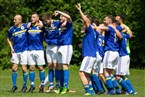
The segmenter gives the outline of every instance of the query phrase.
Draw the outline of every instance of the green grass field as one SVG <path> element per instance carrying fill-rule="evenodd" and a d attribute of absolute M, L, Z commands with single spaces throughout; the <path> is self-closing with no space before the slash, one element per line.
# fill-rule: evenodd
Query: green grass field
<path fill-rule="evenodd" d="M 11 70 L 0 70 L 0 97 L 41 97 L 39 96 L 44 97 L 84 97 L 84 90 L 80 81 L 79 76 L 79 67 L 73 66 L 71 66 L 70 69 L 70 81 L 69 86 L 70 84 L 70 89 L 76 90 L 76 93 L 70 93 L 63 95 L 51 93 L 41 93 L 41 94 L 37 92 L 39 91 L 37 87 L 39 85 L 40 81 L 39 82 L 38 72 L 36 73 L 35 84 L 36 88 L 34 92 L 35 93 L 21 93 L 19 92 L 21 88 L 22 82 L 22 73 L 20 69 L 18 72 L 18 77 L 17 81 L 18 89 L 15 93 L 11 93 L 7 91 L 10 90 L 12 86 L 11 77 Z M 99 95 L 96 96 L 100 97 L 108 97 L 112 96 L 117 97 L 123 96 L 121 97 L 135 97 L 133 96 L 140 97 L 145 97 L 145 70 L 136 69 L 132 69 L 130 70 L 131 74 L 129 77 L 135 89 L 138 93 L 138 95 L 105 95 L 107 94 Z M 28 81 L 28 83 L 27 85 L 29 89 L 29 79 Z M 47 71 L 47 69 L 44 70 Z M 38 71 L 37 69 L 36 71 Z"/>

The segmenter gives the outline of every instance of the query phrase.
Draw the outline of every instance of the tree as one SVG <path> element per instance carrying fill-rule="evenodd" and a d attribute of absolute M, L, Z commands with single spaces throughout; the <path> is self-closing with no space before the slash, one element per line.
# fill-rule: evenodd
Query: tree
<path fill-rule="evenodd" d="M 89 14 L 93 17 L 97 18 L 98 20 L 102 21 L 105 16 L 108 15 L 113 15 L 115 16 L 119 14 L 124 14 L 126 17 L 125 24 L 129 26 L 132 30 L 134 35 L 134 38 L 130 40 L 131 52 L 131 67 L 144 67 L 145 59 L 145 41 L 143 41 L 145 38 L 144 32 L 145 28 L 144 22 L 145 22 L 144 18 L 145 16 L 145 9 L 144 5 L 145 1 L 137 0 L 1 0 L 0 3 L 0 31 L 1 29 L 0 40 L 1 45 L 0 48 L 0 67 L 4 69 L 7 68 L 11 67 L 9 59 L 10 59 L 10 50 L 8 45 L 6 41 L 7 33 L 8 29 L 13 25 L 13 19 L 14 15 L 19 14 L 23 15 L 23 22 L 27 22 L 30 21 L 30 17 L 32 13 L 32 12 L 36 12 L 40 14 L 40 18 L 44 12 L 48 12 L 53 13 L 54 10 L 68 11 L 70 14 L 73 20 L 73 29 L 74 33 L 73 42 L 74 52 L 71 64 L 75 64 L 79 65 L 81 61 L 81 50 L 78 46 L 78 45 L 82 40 L 83 35 L 80 31 L 82 26 L 80 22 L 80 17 L 74 5 L 78 2 L 82 4 L 82 9 L 84 10 L 85 14 Z"/>

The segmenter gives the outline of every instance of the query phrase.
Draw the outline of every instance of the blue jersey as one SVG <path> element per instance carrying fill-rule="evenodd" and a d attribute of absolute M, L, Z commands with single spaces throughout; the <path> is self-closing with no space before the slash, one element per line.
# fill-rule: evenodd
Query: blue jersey
<path fill-rule="evenodd" d="M 108 31 L 105 32 L 105 44 L 104 51 L 119 51 L 119 48 L 118 39 L 116 35 L 116 33 L 112 27 L 110 26 L 106 26 L 108 27 Z"/>
<path fill-rule="evenodd" d="M 122 36 L 123 36 L 122 40 L 119 41 L 119 56 L 123 56 L 128 55 L 127 46 L 127 41 L 130 37 L 130 35 L 126 33 L 121 32 Z"/>
<path fill-rule="evenodd" d="M 52 45 L 57 45 L 58 43 L 58 38 L 59 34 L 58 25 L 61 23 L 59 21 L 55 20 L 53 20 L 52 25 L 51 23 L 50 27 L 45 26 L 45 33 L 46 31 L 45 40 L 48 45 L 54 44 Z"/>
<path fill-rule="evenodd" d="M 9 31 L 8 34 L 7 38 L 12 39 L 13 43 L 13 47 L 15 52 L 18 53 L 18 52 L 22 52 L 28 49 L 27 32 L 26 34 L 27 26 L 27 24 L 23 24 L 21 25 L 23 26 L 19 27 L 12 26 Z"/>
<path fill-rule="evenodd" d="M 122 31 L 122 27 L 120 26 L 116 26 L 116 29 L 121 32 Z"/>
<path fill-rule="evenodd" d="M 36 25 L 31 25 L 28 31 L 28 43 L 29 47 L 28 45 L 28 50 L 43 50 L 43 45 L 44 33 L 42 29 L 41 29 Z"/>
<path fill-rule="evenodd" d="M 104 57 L 104 41 L 105 37 L 101 34 L 98 35 L 98 39 L 97 43 L 98 45 L 99 53 L 102 58 Z"/>
<path fill-rule="evenodd" d="M 67 21 L 66 26 L 62 27 L 61 25 L 59 28 L 59 32 L 60 34 L 58 40 L 58 45 L 71 45 L 72 44 L 73 32 L 73 27 L 72 23 L 73 22 L 69 23 Z"/>
<path fill-rule="evenodd" d="M 82 50 L 82 56 L 85 57 L 85 56 L 96 57 L 96 43 L 97 45 L 96 40 L 96 36 L 98 35 L 95 35 L 99 33 L 96 33 L 92 27 L 91 28 L 91 24 L 87 29 L 86 27 L 85 34 L 87 34 L 83 37 Z"/>
<path fill-rule="evenodd" d="M 95 46 L 96 44 L 96 52 L 99 52 L 98 41 L 98 35 L 100 34 L 96 34 L 99 32 L 95 30 L 94 29 L 95 33 L 96 37 L 95 35 L 96 42 Z"/>

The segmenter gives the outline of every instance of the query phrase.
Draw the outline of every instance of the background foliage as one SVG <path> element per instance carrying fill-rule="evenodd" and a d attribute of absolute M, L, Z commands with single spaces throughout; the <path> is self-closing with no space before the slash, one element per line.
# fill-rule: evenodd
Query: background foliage
<path fill-rule="evenodd" d="M 72 64 L 80 65 L 81 59 L 81 50 L 78 46 L 78 43 L 80 43 L 83 35 L 80 32 L 82 26 L 80 22 L 79 23 L 80 16 L 77 11 L 74 5 L 79 2 L 82 4 L 82 9 L 86 14 L 90 14 L 91 16 L 95 17 L 101 21 L 102 21 L 105 16 L 108 15 L 113 15 L 115 16 L 119 14 L 124 14 L 126 17 L 125 24 L 129 26 L 133 32 L 134 36 L 134 38 L 130 40 L 131 54 L 131 67 L 140 68 L 145 67 L 145 40 L 144 42 L 145 36 L 145 24 L 144 26 L 145 21 L 144 16 L 145 18 L 145 5 L 144 7 L 145 1 L 143 0 L 0 0 L 0 44 L 1 42 L 0 49 L 0 67 L 3 69 L 12 67 L 11 66 L 11 64 L 9 60 L 10 58 L 10 49 L 6 40 L 7 34 L 8 29 L 13 25 L 13 17 L 17 14 L 21 14 L 23 17 L 23 22 L 29 22 L 31 17 L 32 12 L 36 12 L 39 13 L 40 17 L 42 16 L 44 12 L 48 12 L 52 13 L 56 10 L 67 11 L 69 12 L 73 20 L 74 37 L 73 40 L 74 53 L 73 55 Z"/>

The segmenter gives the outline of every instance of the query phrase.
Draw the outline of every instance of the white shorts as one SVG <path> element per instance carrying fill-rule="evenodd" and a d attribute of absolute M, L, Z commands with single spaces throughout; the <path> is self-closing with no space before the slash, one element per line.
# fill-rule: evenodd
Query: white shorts
<path fill-rule="evenodd" d="M 43 50 L 31 50 L 33 51 L 28 51 L 28 65 L 40 65 L 38 66 L 42 65 L 45 65 L 44 52 Z"/>
<path fill-rule="evenodd" d="M 98 68 L 95 69 L 95 74 L 103 74 L 103 64 L 102 61 Z"/>
<path fill-rule="evenodd" d="M 11 62 L 16 64 L 27 65 L 27 51 L 23 51 L 25 52 L 15 53 L 13 53 L 11 58 Z"/>
<path fill-rule="evenodd" d="M 95 71 L 95 73 L 99 73 L 101 62 L 102 64 L 102 58 L 99 53 L 100 52 L 96 52 L 96 57 L 97 55 L 96 59 L 97 59 L 96 63 L 93 68 Z"/>
<path fill-rule="evenodd" d="M 72 57 L 73 51 L 72 45 L 66 45 L 62 46 L 59 46 L 58 51 L 58 63 L 66 64 L 70 64 L 70 62 Z"/>
<path fill-rule="evenodd" d="M 46 55 L 47 63 L 52 63 L 50 62 L 57 63 L 58 53 L 57 54 L 58 50 L 58 46 L 54 45 L 47 45 L 46 50 Z"/>
<path fill-rule="evenodd" d="M 129 59 L 129 63 L 127 67 L 127 71 L 126 75 L 130 75 L 130 70 L 129 72 L 130 65 L 130 61 Z"/>
<path fill-rule="evenodd" d="M 95 57 L 91 57 L 87 56 L 85 58 L 84 56 L 80 69 L 80 71 L 87 72 L 85 73 L 91 74 L 91 72 L 93 68 L 96 63 L 97 59 Z"/>
<path fill-rule="evenodd" d="M 117 65 L 119 57 L 119 55 L 117 51 L 106 51 L 104 56 L 103 63 L 103 68 L 111 69 L 115 69 L 116 64 Z"/>
<path fill-rule="evenodd" d="M 129 55 L 124 56 L 120 57 L 119 58 L 118 64 L 115 71 L 116 76 L 117 75 L 124 75 L 124 76 L 128 74 L 129 69 L 130 59 Z"/>

